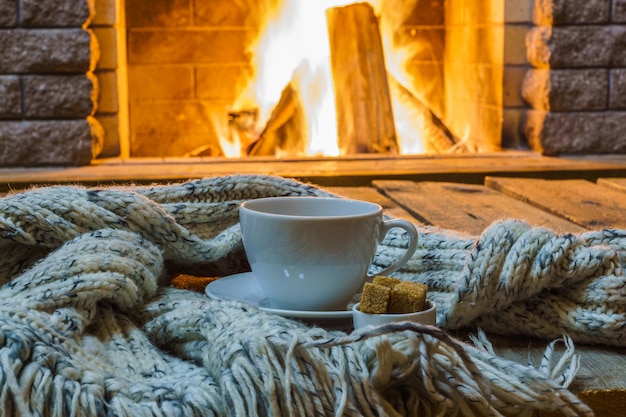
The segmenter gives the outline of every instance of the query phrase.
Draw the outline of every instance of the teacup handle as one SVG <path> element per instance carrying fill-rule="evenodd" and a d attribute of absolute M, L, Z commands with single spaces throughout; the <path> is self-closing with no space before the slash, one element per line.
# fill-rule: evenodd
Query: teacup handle
<path fill-rule="evenodd" d="M 381 241 L 392 228 L 402 228 L 409 234 L 410 238 L 408 247 L 404 255 L 397 260 L 392 264 L 383 270 L 377 273 L 376 275 L 388 275 L 396 271 L 406 264 L 416 251 L 418 242 L 418 232 L 414 225 L 407 221 L 402 219 L 391 219 L 383 222 L 383 227 L 381 235 Z M 375 277 L 368 275 L 367 278 L 370 281 Z"/>

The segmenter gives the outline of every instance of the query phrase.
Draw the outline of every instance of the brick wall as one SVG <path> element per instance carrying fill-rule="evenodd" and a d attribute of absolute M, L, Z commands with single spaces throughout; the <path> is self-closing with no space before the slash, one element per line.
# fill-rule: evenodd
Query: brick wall
<path fill-rule="evenodd" d="M 227 128 L 229 107 L 238 94 L 250 70 L 250 57 L 245 53 L 246 45 L 254 34 L 253 28 L 246 25 L 248 16 L 256 12 L 252 9 L 255 3 L 226 0 L 203 2 L 188 0 L 135 0 L 126 2 L 126 15 L 128 50 L 128 75 L 130 119 L 130 156 L 181 156 L 203 148 L 205 155 L 220 155 L 219 136 Z"/>
<path fill-rule="evenodd" d="M 93 74 L 97 58 L 95 34 L 82 28 L 91 19 L 93 12 L 86 0 L 65 0 L 49 1 L 27 0 L 0 0 L 0 166 L 61 165 L 77 165 L 89 163 L 101 150 L 104 133 L 101 125 L 93 116 L 96 110 L 97 90 L 97 79 Z"/>
<path fill-rule="evenodd" d="M 523 127 L 525 136 L 531 148 L 546 154 L 622 153 L 626 151 L 626 0 L 561 0 L 541 1 L 537 0 L 532 15 L 532 26 L 527 37 L 527 57 L 532 68 L 527 71 L 523 81 L 521 92 L 530 109 Z"/>

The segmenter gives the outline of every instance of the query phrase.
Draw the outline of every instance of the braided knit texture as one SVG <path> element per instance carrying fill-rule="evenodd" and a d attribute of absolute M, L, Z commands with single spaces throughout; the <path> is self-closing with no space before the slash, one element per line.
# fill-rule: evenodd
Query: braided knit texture
<path fill-rule="evenodd" d="M 567 388 L 579 369 L 572 341 L 624 346 L 624 231 L 604 230 L 578 235 L 559 235 L 512 219 L 494 224 L 478 238 L 421 227 L 418 252 L 397 277 L 428 283 L 432 299 L 438 304 L 438 328 L 411 323 L 399 323 L 348 333 L 319 328 L 265 312 L 240 302 L 211 300 L 201 294 L 169 287 L 170 277 L 183 272 L 222 276 L 247 270 L 238 223 L 238 204 L 250 198 L 290 195 L 332 196 L 318 187 L 279 177 L 240 175 L 202 179 L 173 185 L 112 187 L 96 189 L 77 187 L 45 187 L 7 195 L 0 203 L 0 415 L 93 416 L 309 416 L 530 415 L 537 410 L 559 410 L 568 416 L 593 415 Z M 450 337 L 445 330 L 471 326 L 494 332 L 533 335 L 554 339 L 536 368 L 498 358 L 481 331 L 470 345 Z M 408 239 L 401 231 L 391 231 L 377 252 L 373 273 L 403 252 Z"/>

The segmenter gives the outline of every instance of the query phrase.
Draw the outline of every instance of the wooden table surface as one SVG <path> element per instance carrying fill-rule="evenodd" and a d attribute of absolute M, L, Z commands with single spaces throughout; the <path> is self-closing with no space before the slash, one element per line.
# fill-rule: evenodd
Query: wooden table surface
<path fill-rule="evenodd" d="M 518 218 L 536 226 L 547 227 L 559 232 L 577 233 L 605 227 L 626 228 L 626 178 L 600 178 L 593 182 L 579 179 L 553 180 L 526 178 L 486 177 L 483 185 L 443 182 L 392 180 L 373 181 L 370 187 L 329 187 L 328 189 L 346 197 L 367 200 L 381 204 L 388 214 L 418 223 L 467 233 L 478 236 L 493 222 L 505 218 Z M 597 416 L 626 416 L 626 349 L 601 346 L 575 345 L 581 357 L 581 365 L 577 377 L 570 388 L 592 407 Z M 525 364 L 529 362 L 538 365 L 548 341 L 526 337 L 514 338 L 494 335 L 489 335 L 497 354 Z"/>

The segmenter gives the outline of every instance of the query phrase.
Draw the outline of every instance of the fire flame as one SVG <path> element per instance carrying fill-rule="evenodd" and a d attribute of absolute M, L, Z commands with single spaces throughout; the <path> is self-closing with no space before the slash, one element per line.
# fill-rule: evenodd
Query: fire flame
<path fill-rule="evenodd" d="M 259 36 L 251 46 L 255 76 L 250 81 L 247 87 L 233 105 L 234 110 L 255 109 L 255 119 L 247 124 L 252 135 L 246 138 L 241 135 L 240 128 L 236 134 L 222 134 L 222 149 L 226 156 L 240 157 L 263 132 L 287 87 L 291 87 L 298 97 L 302 110 L 302 123 L 307 127 L 300 130 L 306 136 L 302 149 L 292 147 L 285 149 L 278 147 L 275 156 L 339 156 L 341 152 L 338 146 L 334 91 L 330 63 L 330 50 L 326 17 L 326 9 L 348 5 L 354 1 L 328 0 L 302 1 L 297 0 L 279 0 L 277 5 L 265 17 L 265 22 Z M 413 51 L 393 46 L 393 34 L 405 16 L 396 12 L 397 8 L 389 7 L 385 10 L 379 1 L 370 1 L 380 21 L 380 27 L 388 72 L 403 86 L 413 85 L 404 66 Z M 399 95 L 391 92 L 399 152 L 403 154 L 424 153 L 421 135 L 424 130 L 424 114 L 416 114 L 414 108 L 408 107 Z M 415 0 L 408 7 L 404 1 L 402 10 L 412 10 Z"/>

